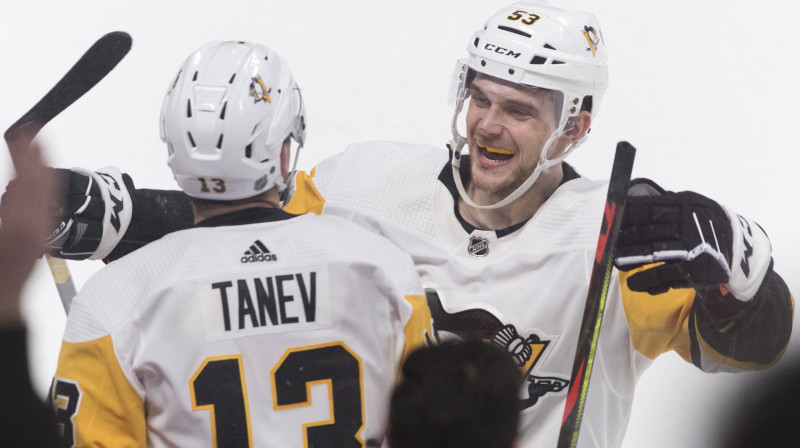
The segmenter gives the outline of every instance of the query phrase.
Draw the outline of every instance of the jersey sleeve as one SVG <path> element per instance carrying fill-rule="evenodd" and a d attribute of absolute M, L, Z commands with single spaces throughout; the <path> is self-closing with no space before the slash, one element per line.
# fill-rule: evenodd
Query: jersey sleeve
<path fill-rule="evenodd" d="M 111 334 L 90 341 L 72 342 L 63 341 L 51 394 L 51 399 L 56 412 L 59 434 L 65 446 L 117 446 L 122 447 L 147 446 L 144 404 L 143 399 L 127 379 L 115 355 Z"/>
<path fill-rule="evenodd" d="M 295 175 L 295 191 L 291 198 L 284 208 L 285 211 L 294 214 L 301 214 L 310 213 L 321 214 L 325 203 L 325 199 L 314 183 L 316 169 L 312 169 L 311 173 L 299 172 Z"/>
<path fill-rule="evenodd" d="M 170 190 L 136 189 L 126 174 L 126 186 L 130 195 L 132 204 L 132 218 L 127 230 L 121 240 L 103 261 L 108 263 L 136 250 L 145 245 L 162 237 L 167 234 L 192 227 L 194 220 L 193 210 L 188 196 L 183 191 Z"/>
<path fill-rule="evenodd" d="M 411 353 L 424 345 L 428 345 L 434 342 L 433 319 L 427 296 L 432 290 L 423 287 L 422 281 L 410 255 L 398 248 L 395 244 L 384 238 L 370 235 L 372 250 L 384 249 L 380 254 L 380 262 L 384 270 L 384 275 L 375 276 L 373 280 L 379 283 L 385 283 L 389 287 L 385 289 L 392 298 L 392 304 L 393 337 L 395 341 L 395 347 L 393 351 L 393 357 L 397 364 L 397 371 L 399 375 L 402 364 Z"/>
<path fill-rule="evenodd" d="M 393 252 L 388 252 L 395 260 L 401 260 L 398 270 L 390 275 L 394 280 L 396 294 L 400 296 L 397 302 L 397 309 L 402 327 L 395 332 L 402 333 L 402 344 L 400 348 L 398 368 L 398 372 L 406 358 L 414 351 L 422 346 L 433 342 L 433 318 L 428 303 L 427 295 L 429 290 L 423 289 L 421 280 L 410 256 L 398 250 L 393 246 Z"/>
<path fill-rule="evenodd" d="M 653 267 L 650 265 L 626 272 L 619 272 L 623 302 L 633 344 L 636 350 L 651 359 L 672 349 L 687 361 L 707 372 L 754 370 L 766 368 L 778 361 L 787 347 L 792 327 L 794 301 L 783 279 L 770 268 L 753 300 L 746 302 L 739 301 L 722 288 L 708 292 L 701 292 L 690 288 L 669 290 L 657 295 L 632 291 L 627 286 L 627 278 L 639 271 Z"/>
<path fill-rule="evenodd" d="M 326 195 L 329 191 L 332 184 L 339 182 L 337 175 L 340 176 L 339 165 L 347 162 L 342 162 L 348 151 L 334 155 L 317 164 L 308 174 L 302 171 L 295 174 L 294 185 L 295 189 L 289 201 L 283 209 L 289 213 L 298 214 L 310 213 L 321 214 L 326 203 Z"/>
<path fill-rule="evenodd" d="M 433 341 L 432 318 L 431 312 L 428 306 L 426 294 L 410 294 L 403 296 L 410 306 L 410 312 L 403 330 L 405 338 L 405 344 L 401 360 L 405 360 L 411 352 Z"/>
<path fill-rule="evenodd" d="M 135 297 L 141 297 L 135 287 L 119 289 L 120 284 L 131 284 L 126 278 L 131 271 L 127 258 L 106 267 L 88 280 L 73 301 L 65 328 L 50 396 L 63 446 L 147 446 L 145 415 L 144 390 L 131 367 L 131 359 L 136 349 L 138 334 L 134 325 L 124 325 L 134 313 Z M 142 280 L 141 285 L 152 283 Z"/>

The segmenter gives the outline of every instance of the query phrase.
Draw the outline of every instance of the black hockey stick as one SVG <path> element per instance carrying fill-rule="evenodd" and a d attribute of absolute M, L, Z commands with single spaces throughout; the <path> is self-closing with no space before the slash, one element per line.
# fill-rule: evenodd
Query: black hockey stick
<path fill-rule="evenodd" d="M 26 113 L 6 130 L 4 136 L 9 148 L 11 159 L 16 164 L 18 150 L 26 150 L 33 139 L 44 126 L 98 83 L 121 61 L 131 48 L 132 39 L 126 32 L 117 31 L 106 34 L 94 43 L 65 75 Z M 65 311 L 69 310 L 72 299 L 77 293 L 65 260 L 46 257 Z"/>
<path fill-rule="evenodd" d="M 605 307 L 613 265 L 614 250 L 621 222 L 635 155 L 635 147 L 624 141 L 617 144 L 598 243 L 595 256 L 571 377 L 557 448 L 576 447 L 585 405 L 587 392 L 598 341 L 600 328 Z"/>

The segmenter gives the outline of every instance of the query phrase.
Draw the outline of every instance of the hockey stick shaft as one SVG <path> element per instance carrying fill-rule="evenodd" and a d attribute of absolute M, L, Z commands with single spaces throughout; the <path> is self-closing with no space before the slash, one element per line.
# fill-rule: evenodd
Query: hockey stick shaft
<path fill-rule="evenodd" d="M 4 135 L 12 161 L 17 166 L 18 151 L 27 150 L 32 140 L 45 125 L 96 85 L 118 64 L 131 48 L 132 39 L 127 33 L 116 31 L 105 35 L 95 42 L 58 82 L 27 112 L 6 130 Z M 47 261 L 65 311 L 68 312 L 72 299 L 76 294 L 76 289 L 67 265 L 66 261 L 46 256 Z"/>
<path fill-rule="evenodd" d="M 72 300 L 77 293 L 77 291 L 71 276 L 66 260 L 45 255 L 45 257 L 65 312 L 68 313 Z"/>
<path fill-rule="evenodd" d="M 613 269 L 613 255 L 624 209 L 635 156 L 635 148 L 627 142 L 618 142 L 616 149 L 596 252 L 588 290 L 585 308 L 580 330 L 563 419 L 557 446 L 559 448 L 576 447 L 578 439 L 579 431 L 584 412 L 589 383 L 599 338 L 599 334 Z"/>
<path fill-rule="evenodd" d="M 117 31 L 106 34 L 95 42 L 56 84 L 27 112 L 6 130 L 4 137 L 6 141 L 22 138 L 32 139 L 45 125 L 87 92 L 103 79 L 122 59 L 130 49 L 132 41 L 128 33 Z M 12 160 L 15 155 L 12 151 Z"/>

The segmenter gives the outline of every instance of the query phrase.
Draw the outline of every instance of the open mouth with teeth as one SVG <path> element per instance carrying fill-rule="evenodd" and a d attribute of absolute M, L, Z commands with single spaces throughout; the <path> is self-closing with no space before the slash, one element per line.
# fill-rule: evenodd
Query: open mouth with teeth
<path fill-rule="evenodd" d="M 497 148 L 481 145 L 479 142 L 477 145 L 481 156 L 488 160 L 493 161 L 499 162 L 506 161 L 510 159 L 514 156 L 514 152 L 510 150 L 501 148 Z"/>

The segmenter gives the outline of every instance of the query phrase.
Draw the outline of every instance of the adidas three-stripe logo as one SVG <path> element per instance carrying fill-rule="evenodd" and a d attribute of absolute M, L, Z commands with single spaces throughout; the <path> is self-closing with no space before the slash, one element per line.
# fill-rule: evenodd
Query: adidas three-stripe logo
<path fill-rule="evenodd" d="M 250 246 L 249 250 L 245 251 L 245 255 L 250 255 L 264 253 L 271 253 L 268 249 L 260 240 L 256 240 L 253 245 Z"/>
<path fill-rule="evenodd" d="M 259 240 L 256 240 L 244 253 L 243 257 L 239 260 L 243 263 L 275 261 L 277 260 L 277 256 L 271 253 L 267 247 Z"/>

